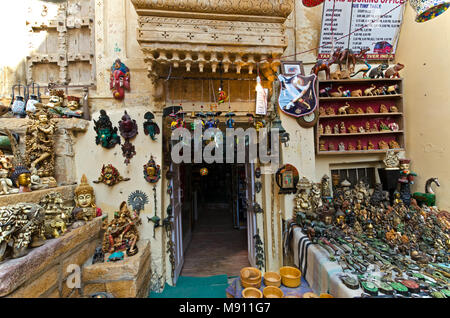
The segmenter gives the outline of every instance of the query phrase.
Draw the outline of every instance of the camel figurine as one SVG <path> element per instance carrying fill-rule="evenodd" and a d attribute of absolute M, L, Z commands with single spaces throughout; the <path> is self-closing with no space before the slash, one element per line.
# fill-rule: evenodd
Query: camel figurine
<path fill-rule="evenodd" d="M 330 80 L 330 66 L 336 62 L 340 54 L 341 49 L 339 47 L 332 55 L 329 59 L 325 60 L 321 59 L 318 60 L 312 69 L 310 74 L 314 74 L 317 76 L 320 71 L 325 71 L 327 80 Z"/>
<path fill-rule="evenodd" d="M 369 48 L 364 48 L 366 49 L 361 49 L 359 53 L 357 54 L 354 53 L 353 50 L 349 49 L 345 49 L 341 52 L 337 61 L 339 65 L 339 69 L 342 70 L 342 65 L 347 58 L 346 67 L 346 69 L 348 70 L 352 69 L 352 73 L 356 65 L 357 60 L 361 59 L 365 57 L 367 52 L 371 49 Z M 351 68 L 349 64 L 353 65 L 351 66 Z"/>
<path fill-rule="evenodd" d="M 373 91 L 377 88 L 376 87 L 374 84 L 370 84 L 372 85 L 368 88 L 364 90 L 364 96 L 374 96 L 374 95 Z"/>
<path fill-rule="evenodd" d="M 340 86 L 337 88 L 337 92 L 332 92 L 329 94 L 333 97 L 342 97 L 344 93 L 342 90 L 343 86 Z"/>
<path fill-rule="evenodd" d="M 350 108 L 350 105 L 347 101 L 344 106 L 340 107 L 338 110 L 339 115 L 346 115 L 347 113 L 347 109 Z"/>
<path fill-rule="evenodd" d="M 395 65 L 390 67 L 385 71 L 384 76 L 386 78 L 394 78 L 392 77 L 400 78 L 399 71 L 403 69 L 404 67 L 404 65 L 400 63 L 398 63 Z"/>

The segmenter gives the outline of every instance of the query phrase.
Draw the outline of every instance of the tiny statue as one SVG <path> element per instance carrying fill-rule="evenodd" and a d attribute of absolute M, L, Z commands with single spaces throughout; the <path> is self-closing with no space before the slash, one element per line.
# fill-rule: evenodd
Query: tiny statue
<path fill-rule="evenodd" d="M 333 107 L 327 107 L 326 110 L 326 114 L 329 116 L 335 115 L 335 111 Z"/>
<path fill-rule="evenodd" d="M 327 125 L 325 127 L 325 134 L 328 134 L 326 135 L 331 134 L 332 134 L 332 131 L 331 126 Z"/>
<path fill-rule="evenodd" d="M 93 257 L 92 264 L 100 263 L 104 263 L 104 254 L 101 246 L 98 247 L 97 246 Z"/>
<path fill-rule="evenodd" d="M 311 190 L 312 186 L 311 182 L 307 178 L 303 177 L 298 183 L 296 187 L 298 191 L 295 197 L 295 206 L 294 211 L 298 214 L 304 215 L 308 219 L 316 217 L 315 211 L 311 211 L 313 209 L 308 192 Z"/>
<path fill-rule="evenodd" d="M 322 151 L 327 151 L 327 146 L 326 148 L 325 142 L 324 140 L 320 140 L 319 145 L 319 150 Z"/>
<path fill-rule="evenodd" d="M 80 107 L 80 98 L 76 96 L 67 96 L 68 103 L 66 107 L 57 108 L 58 112 L 62 118 L 82 118 L 83 116 L 83 111 L 79 109 Z"/>
<path fill-rule="evenodd" d="M 366 132 L 364 128 L 365 127 L 360 126 L 358 130 L 359 133 L 365 133 Z"/>
<path fill-rule="evenodd" d="M 161 176 L 161 170 L 160 165 L 157 165 L 155 161 L 151 155 L 150 159 L 146 165 L 144 165 L 144 169 L 143 171 L 145 180 L 150 183 L 154 184 L 154 183 L 158 182 Z"/>
<path fill-rule="evenodd" d="M 121 176 L 118 170 L 112 164 L 108 164 L 107 166 L 103 165 L 101 172 L 101 174 L 98 179 L 98 180 L 92 182 L 97 183 L 104 183 L 104 184 L 109 186 L 113 186 L 118 183 L 124 181 L 128 181 L 131 179 L 129 178 L 125 178 Z"/>
<path fill-rule="evenodd" d="M 363 149 L 361 140 L 357 140 L 357 144 L 356 149 L 358 150 L 362 150 Z"/>
<path fill-rule="evenodd" d="M 396 123 L 390 123 L 388 126 L 388 127 L 390 130 L 395 132 L 399 131 L 399 125 Z"/>
<path fill-rule="evenodd" d="M 390 67 L 385 71 L 384 76 L 386 78 L 400 78 L 399 71 L 403 69 L 404 67 L 404 65 L 400 63 L 398 63 L 395 65 Z"/>
<path fill-rule="evenodd" d="M 312 207 L 313 210 L 317 213 L 319 209 L 321 209 L 323 206 L 322 195 L 320 187 L 320 184 L 314 183 L 312 183 L 312 186 L 310 192 L 310 200 Z"/>
<path fill-rule="evenodd" d="M 338 145 L 339 151 L 344 151 L 346 150 L 346 146 L 345 146 L 344 142 L 340 142 Z"/>
<path fill-rule="evenodd" d="M 340 125 L 340 132 L 341 134 L 345 134 L 347 130 L 344 122 L 341 122 Z"/>
<path fill-rule="evenodd" d="M 335 146 L 334 143 L 329 143 L 328 146 L 330 151 L 334 151 L 335 150 Z"/>
<path fill-rule="evenodd" d="M 400 185 L 400 197 L 404 204 L 408 207 L 410 206 L 411 202 L 411 198 L 412 198 L 410 190 L 410 185 L 415 183 L 414 182 L 414 177 L 418 175 L 410 170 L 410 160 L 408 159 L 400 159 L 400 177 L 398 181 Z"/>
<path fill-rule="evenodd" d="M 18 188 L 19 188 L 19 193 L 30 192 L 31 192 L 31 172 L 24 166 L 20 165 L 15 167 L 14 171 L 11 175 L 11 179 L 14 185 Z"/>
<path fill-rule="evenodd" d="M 374 150 L 375 148 L 374 144 L 370 141 L 369 141 L 367 146 L 368 150 Z"/>
<path fill-rule="evenodd" d="M 390 150 L 391 149 L 399 149 L 401 148 L 397 141 L 393 140 L 392 139 L 389 143 Z"/>
<path fill-rule="evenodd" d="M 366 113 L 368 114 L 372 114 L 375 113 L 374 109 L 370 106 L 369 105 L 366 109 Z"/>
<path fill-rule="evenodd" d="M 373 123 L 372 128 L 369 130 L 372 132 L 378 132 L 379 130 L 378 131 L 378 127 L 377 123 Z"/>
<path fill-rule="evenodd" d="M 382 64 L 381 64 L 375 68 L 372 69 L 369 73 L 369 77 L 373 79 L 376 78 L 382 78 L 384 77 L 384 73 L 383 73 L 388 67 L 388 65 L 384 63 Z"/>
<path fill-rule="evenodd" d="M 358 133 L 357 127 L 354 125 L 352 125 L 348 127 L 348 132 L 351 133 Z"/>
<path fill-rule="evenodd" d="M 339 115 L 346 115 L 348 113 L 347 110 L 348 109 L 350 108 L 350 105 L 347 101 L 344 106 L 340 107 L 338 110 Z"/>
<path fill-rule="evenodd" d="M 394 105 L 390 107 L 389 110 L 390 112 L 395 113 L 399 112 L 397 107 Z"/>
<path fill-rule="evenodd" d="M 384 150 L 389 149 L 389 146 L 385 141 L 381 140 L 378 144 L 379 149 Z"/>
<path fill-rule="evenodd" d="M 356 111 L 356 114 L 364 114 L 365 113 L 363 109 L 360 107 L 358 107 Z"/>
<path fill-rule="evenodd" d="M 123 63 L 122 63 L 120 59 L 116 59 L 114 63 L 111 68 L 110 75 L 110 88 L 113 93 L 113 97 L 118 100 L 123 100 L 125 96 L 125 90 L 130 91 L 130 72 L 128 67 Z"/>
<path fill-rule="evenodd" d="M 31 116 L 31 120 L 27 126 L 25 144 L 25 164 L 33 170 L 36 169 L 37 175 L 41 178 L 42 183 L 49 184 L 49 187 L 56 187 L 57 185 L 54 177 L 55 169 L 55 144 L 53 138 L 56 131 L 56 124 L 50 115 L 47 109 L 40 107 L 36 104 L 37 109 L 36 113 Z"/>
<path fill-rule="evenodd" d="M 319 116 L 321 117 L 326 116 L 326 112 L 324 108 L 325 107 L 319 107 Z"/>
<path fill-rule="evenodd" d="M 324 129 L 323 124 L 319 124 L 318 130 L 318 134 L 321 135 L 325 134 L 324 133 Z"/>
<path fill-rule="evenodd" d="M 52 89 L 49 91 L 50 97 L 48 102 L 46 105 L 48 108 L 53 109 L 56 107 L 61 107 L 63 106 L 64 98 L 64 90 Z"/>
<path fill-rule="evenodd" d="M 340 134 L 339 125 L 337 124 L 335 124 L 334 129 L 334 134 Z"/>
<path fill-rule="evenodd" d="M 51 192 L 40 199 L 39 205 L 43 208 L 45 212 L 44 229 L 44 234 L 47 239 L 57 238 L 64 234 L 67 230 L 70 219 L 71 212 L 73 208 L 69 206 L 63 206 L 64 201 L 61 193 L 57 192 Z"/>
<path fill-rule="evenodd" d="M 109 149 L 113 148 L 116 144 L 120 144 L 120 136 L 118 135 L 118 131 L 117 127 L 113 127 L 112 123 L 110 119 L 105 110 L 100 110 L 100 117 L 96 122 L 94 119 L 94 129 L 97 134 L 96 139 L 96 144 L 99 145 L 99 144 L 103 147 Z"/>
<path fill-rule="evenodd" d="M 387 106 L 383 104 L 380 106 L 380 113 L 387 113 L 389 112 Z"/>
<path fill-rule="evenodd" d="M 144 118 L 147 120 L 143 123 L 144 131 L 145 135 L 149 135 L 152 140 L 155 141 L 156 139 L 156 135 L 160 134 L 160 129 L 157 123 L 152 120 L 155 118 L 153 113 L 149 111 L 150 112 L 145 113 Z"/>
<path fill-rule="evenodd" d="M 138 227 L 141 223 L 140 217 L 135 213 L 130 212 L 125 201 L 121 203 L 119 212 L 115 212 L 113 220 L 108 224 L 103 238 L 102 249 L 104 253 L 109 253 L 122 252 L 126 250 L 130 252 L 129 256 L 134 255 L 139 251 L 136 245 L 139 239 L 139 234 Z"/>
<path fill-rule="evenodd" d="M 372 83 L 370 87 L 364 90 L 364 96 L 374 96 L 374 93 L 373 92 L 376 88 L 376 86 Z"/>
<path fill-rule="evenodd" d="M 388 170 L 399 170 L 400 161 L 399 159 L 399 155 L 393 150 L 388 150 L 386 153 L 385 159 L 383 161 L 385 165 L 385 169 Z"/>
<path fill-rule="evenodd" d="M 74 220 L 88 222 L 97 217 L 102 215 L 102 210 L 96 206 L 95 195 L 93 187 L 89 185 L 87 178 L 85 174 L 83 174 L 80 184 L 75 188 L 74 193 L 74 199 L 76 204 L 72 212 L 72 217 Z"/>
<path fill-rule="evenodd" d="M 122 151 L 125 158 L 124 164 L 128 165 L 130 163 L 130 159 L 133 158 L 136 153 L 135 146 L 131 144 L 130 140 L 135 137 L 138 133 L 136 120 L 132 119 L 131 118 L 125 110 L 123 115 L 121 121 L 119 121 L 119 128 L 121 135 L 125 140 L 125 142 L 122 146 Z"/>
<path fill-rule="evenodd" d="M 383 122 L 381 122 L 380 125 L 380 130 L 383 131 L 389 131 L 390 129 L 388 125 L 387 125 Z"/>
<path fill-rule="evenodd" d="M 366 132 L 370 132 L 371 128 L 370 127 L 370 122 L 368 121 L 366 121 L 365 126 L 365 130 Z"/>
<path fill-rule="evenodd" d="M 348 150 L 352 151 L 356 150 L 356 149 L 353 143 L 349 143 L 348 148 Z"/>
<path fill-rule="evenodd" d="M 20 203 L 13 205 L 0 207 L 0 224 L 3 224 L 0 228 L 0 262 L 10 255 L 13 258 L 18 258 L 26 255 L 28 247 L 34 247 L 41 246 L 46 238 L 43 236 L 44 210 L 39 204 L 25 203 Z"/>
<path fill-rule="evenodd" d="M 38 190 L 45 189 L 49 188 L 51 184 L 47 183 L 49 182 L 44 183 L 40 176 L 37 173 L 37 169 L 35 168 L 33 168 L 31 172 L 31 186 L 30 186 L 32 191 Z"/>
<path fill-rule="evenodd" d="M 13 183 L 11 179 L 8 178 L 9 172 L 8 170 L 4 169 L 0 169 L 0 195 L 5 195 L 19 192 L 19 189 L 13 187 Z"/>

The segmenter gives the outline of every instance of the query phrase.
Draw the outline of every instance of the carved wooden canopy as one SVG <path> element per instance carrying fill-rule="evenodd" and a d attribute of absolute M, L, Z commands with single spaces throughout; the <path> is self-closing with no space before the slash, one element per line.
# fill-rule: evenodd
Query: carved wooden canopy
<path fill-rule="evenodd" d="M 131 0 L 138 14 L 138 30 L 137 39 L 144 53 L 150 75 L 154 74 L 157 67 L 166 66 L 183 69 L 187 72 L 217 72 L 219 65 L 224 72 L 247 72 L 251 74 L 256 70 L 258 64 L 260 68 L 273 67 L 279 63 L 272 60 L 282 55 L 287 45 L 285 34 L 284 22 L 293 9 L 293 0 Z"/>

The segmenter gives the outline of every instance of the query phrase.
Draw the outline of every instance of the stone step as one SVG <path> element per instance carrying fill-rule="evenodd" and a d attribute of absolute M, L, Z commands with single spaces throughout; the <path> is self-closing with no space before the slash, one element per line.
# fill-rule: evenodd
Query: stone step
<path fill-rule="evenodd" d="M 69 185 L 67 186 L 63 186 L 47 189 L 42 190 L 38 190 L 30 192 L 14 194 L 6 195 L 0 195 L 0 206 L 4 206 L 13 205 L 19 203 L 39 203 L 42 197 L 52 192 L 57 192 L 61 193 L 63 198 L 66 202 L 69 201 L 73 201 L 74 196 L 73 192 L 77 185 Z"/>

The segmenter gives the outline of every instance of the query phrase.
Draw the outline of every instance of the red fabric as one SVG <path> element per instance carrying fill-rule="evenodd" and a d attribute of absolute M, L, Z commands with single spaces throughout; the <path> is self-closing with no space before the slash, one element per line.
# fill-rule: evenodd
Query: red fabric
<path fill-rule="evenodd" d="M 303 5 L 307 7 L 314 7 L 319 5 L 325 1 L 323 0 L 302 0 Z"/>

